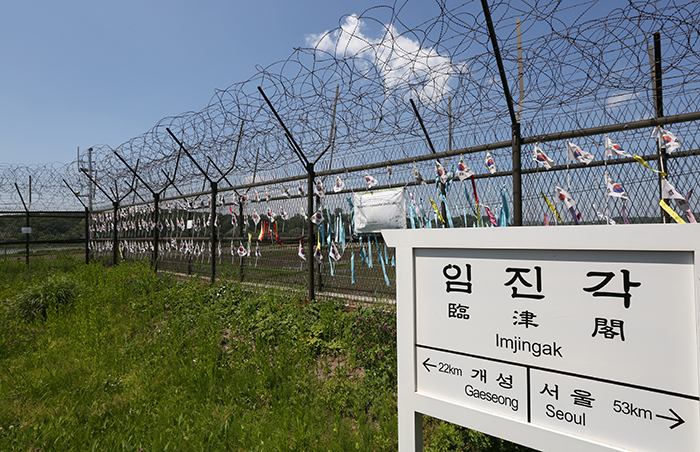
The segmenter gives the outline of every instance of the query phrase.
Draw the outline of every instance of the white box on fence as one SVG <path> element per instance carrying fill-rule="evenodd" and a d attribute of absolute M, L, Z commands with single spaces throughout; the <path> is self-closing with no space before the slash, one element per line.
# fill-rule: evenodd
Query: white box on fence
<path fill-rule="evenodd" d="M 353 194 L 354 214 L 354 231 L 358 233 L 374 233 L 379 232 L 383 229 L 406 229 L 406 206 L 405 191 L 402 187 L 396 189 L 391 189 L 358 193 Z"/>
<path fill-rule="evenodd" d="M 28 234 L 32 233 L 32 227 L 22 227 L 21 229 L 21 233 L 24 234 Z"/>
<path fill-rule="evenodd" d="M 700 450 L 700 408 L 698 327 L 700 264 L 700 224 L 486 228 L 383 231 L 386 242 L 397 250 L 397 282 L 399 451 L 421 451 L 421 415 L 426 414 L 544 451 L 580 451 L 695 452 Z"/>

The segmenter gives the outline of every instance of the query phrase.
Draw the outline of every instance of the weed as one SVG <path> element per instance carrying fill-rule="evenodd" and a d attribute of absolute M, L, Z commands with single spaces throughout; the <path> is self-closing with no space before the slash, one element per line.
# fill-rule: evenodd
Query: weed
<path fill-rule="evenodd" d="M 52 309 L 59 309 L 69 305 L 73 302 L 78 289 L 78 285 L 74 279 L 64 274 L 50 275 L 46 280 L 41 282 L 32 284 L 17 297 L 14 304 L 22 318 L 28 322 L 32 322 L 37 317 L 46 318 L 47 310 Z"/>
<path fill-rule="evenodd" d="M 0 309 L 0 358 L 22 349 L 29 344 L 34 342 L 38 336 L 44 332 L 44 328 L 34 327 L 26 321 L 20 308 L 12 305 L 8 302 L 4 302 Z"/>
<path fill-rule="evenodd" d="M 360 308 L 356 313 L 352 330 L 353 354 L 359 365 L 365 368 L 371 375 L 375 375 L 382 382 L 389 387 L 395 387 L 397 375 L 396 334 L 396 314 L 394 308 L 384 307 L 372 307 L 370 308 Z"/>
<path fill-rule="evenodd" d="M 257 290 L 235 283 L 208 285 L 196 279 L 181 281 L 154 274 L 148 265 L 124 263 L 110 269 L 99 265 L 67 266 L 54 270 L 49 266 L 26 269 L 33 277 L 17 272 L 0 289 L 5 300 L 0 315 L 0 450 L 80 451 L 89 450 L 245 450 L 256 451 L 279 450 L 380 451 L 397 449 L 396 361 L 396 322 L 394 309 L 365 308 L 347 313 L 337 302 L 306 301 L 302 294 L 270 290 Z M 496 452 L 523 450 L 502 448 L 504 442 L 464 429 L 431 421 L 426 426 L 426 445 L 429 450 Z M 15 340 L 22 346 L 6 347 Z"/>

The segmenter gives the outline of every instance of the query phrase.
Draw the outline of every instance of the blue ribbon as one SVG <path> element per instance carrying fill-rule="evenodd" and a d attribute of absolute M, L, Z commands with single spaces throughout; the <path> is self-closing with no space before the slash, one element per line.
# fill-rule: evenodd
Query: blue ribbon
<path fill-rule="evenodd" d="M 331 248 L 329 245 L 328 253 L 328 257 L 330 268 L 330 272 L 331 276 L 334 276 L 334 272 L 333 259 L 331 256 Z"/>
<path fill-rule="evenodd" d="M 386 269 L 384 259 L 382 258 L 382 254 L 379 246 L 377 237 L 375 234 L 375 243 L 377 248 L 378 260 L 380 261 L 382 268 L 386 285 L 387 285 L 388 288 L 390 285 L 390 281 L 386 272 Z M 370 244 L 370 249 L 371 247 L 371 242 Z"/>
<path fill-rule="evenodd" d="M 412 229 L 415 229 L 415 217 L 414 219 L 415 213 L 415 208 L 412 202 L 409 201 L 410 207 L 410 217 L 411 225 Z"/>
<path fill-rule="evenodd" d="M 466 186 L 464 184 L 463 187 L 465 196 L 468 201 L 469 205 L 471 209 L 474 214 L 474 215 L 478 220 L 478 217 L 476 209 L 475 209 L 467 190 Z"/>
<path fill-rule="evenodd" d="M 333 225 L 332 216 L 327 206 L 326 209 L 326 214 L 328 219 L 328 223 L 326 241 L 328 246 L 330 246 L 332 240 L 333 230 Z"/>
<path fill-rule="evenodd" d="M 444 203 L 446 211 L 446 214 L 448 222 L 450 228 L 454 228 L 453 220 L 451 215 L 447 201 L 445 196 L 441 194 L 440 195 L 440 201 Z"/>
<path fill-rule="evenodd" d="M 348 203 L 350 207 L 350 219 L 349 230 L 351 236 L 352 234 L 352 230 L 354 222 L 354 205 L 351 198 L 347 197 L 346 200 Z"/>
<path fill-rule="evenodd" d="M 502 204 L 500 216 L 499 221 L 499 226 L 507 226 L 511 221 L 507 192 L 505 185 L 502 186 L 501 192 Z"/>
<path fill-rule="evenodd" d="M 359 242 L 360 248 L 359 253 L 361 260 L 361 265 L 365 265 L 365 257 L 364 248 L 362 244 L 362 236 L 359 237 Z"/>
<path fill-rule="evenodd" d="M 423 219 L 423 223 L 422 228 L 431 227 L 430 224 L 430 220 L 428 216 L 426 214 L 423 207 L 423 203 L 422 198 L 419 198 L 420 202 L 419 206 Z"/>
<path fill-rule="evenodd" d="M 372 248 L 371 241 L 371 237 L 369 237 L 367 241 L 368 243 L 368 254 L 367 259 L 368 257 L 368 266 L 369 268 L 373 268 Z"/>
<path fill-rule="evenodd" d="M 354 251 L 351 255 L 351 284 L 355 284 L 355 256 Z"/>

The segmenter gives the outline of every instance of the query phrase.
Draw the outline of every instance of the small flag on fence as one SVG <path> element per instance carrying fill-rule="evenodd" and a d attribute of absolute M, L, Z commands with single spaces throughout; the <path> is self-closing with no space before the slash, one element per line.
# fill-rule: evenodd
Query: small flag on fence
<path fill-rule="evenodd" d="M 669 154 L 680 148 L 682 144 L 680 140 L 672 133 L 664 129 L 659 126 L 657 128 L 660 147 L 665 149 Z"/>
<path fill-rule="evenodd" d="M 345 188 L 345 184 L 342 180 L 339 175 L 337 175 L 333 189 L 334 192 L 337 193 L 341 191 Z"/>
<path fill-rule="evenodd" d="M 631 157 L 631 155 L 624 150 L 621 145 L 614 143 L 606 134 L 605 143 L 605 158 L 607 158 L 616 155 Z"/>
<path fill-rule="evenodd" d="M 312 223 L 316 224 L 317 225 L 321 224 L 324 220 L 324 218 L 321 209 L 319 208 L 316 213 L 315 212 L 311 219 Z"/>
<path fill-rule="evenodd" d="M 377 185 L 378 184 L 378 180 L 372 176 L 366 171 L 365 172 L 365 180 L 367 187 L 367 188 L 371 188 Z"/>
<path fill-rule="evenodd" d="M 594 156 L 590 153 L 581 149 L 578 145 L 572 143 L 567 140 L 567 163 L 573 161 L 578 161 L 587 164 L 594 160 Z"/>
<path fill-rule="evenodd" d="M 550 169 L 554 165 L 554 161 L 546 155 L 542 149 L 536 144 L 533 151 L 533 160 L 538 163 L 542 165 L 546 169 Z"/>
<path fill-rule="evenodd" d="M 474 173 L 469 166 L 465 164 L 463 157 L 464 156 L 460 156 L 459 162 L 455 171 L 455 175 L 462 181 L 474 175 Z"/>
<path fill-rule="evenodd" d="M 415 180 L 420 183 L 422 184 L 426 184 L 426 183 L 419 171 L 417 167 L 415 161 L 413 164 L 413 169 L 412 174 Z"/>
<path fill-rule="evenodd" d="M 485 165 L 491 174 L 495 174 L 498 170 L 495 161 L 490 153 L 490 151 L 487 151 L 485 161 Z"/>
<path fill-rule="evenodd" d="M 611 179 L 609 175 L 606 174 L 606 184 L 607 192 L 608 196 L 621 198 L 626 200 L 630 200 L 624 189 L 620 184 L 616 183 Z"/>
<path fill-rule="evenodd" d="M 447 171 L 445 169 L 441 163 L 437 160 L 435 160 L 436 168 L 435 167 L 436 172 L 436 176 L 441 183 L 446 183 L 447 181 L 451 176 L 451 174 Z"/>

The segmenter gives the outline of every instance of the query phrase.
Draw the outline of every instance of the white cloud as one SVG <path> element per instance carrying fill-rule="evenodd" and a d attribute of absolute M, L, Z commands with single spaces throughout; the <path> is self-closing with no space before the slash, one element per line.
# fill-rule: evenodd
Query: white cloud
<path fill-rule="evenodd" d="M 606 110 L 611 111 L 621 106 L 625 103 L 638 98 L 639 94 L 640 93 L 634 92 L 633 93 L 621 94 L 612 96 L 607 98 L 605 102 L 605 106 Z"/>
<path fill-rule="evenodd" d="M 438 101 L 450 91 L 449 81 L 459 70 L 466 70 L 463 64 L 456 65 L 451 63 L 449 57 L 441 55 L 433 47 L 422 48 L 419 42 L 400 34 L 394 25 L 385 25 L 383 37 L 375 40 L 363 33 L 364 23 L 355 15 L 349 15 L 339 29 L 318 34 L 307 35 L 306 40 L 308 45 L 320 51 L 327 52 L 340 59 L 352 58 L 360 68 L 368 68 L 371 63 L 380 71 L 387 97 L 392 92 L 414 92 L 423 103 Z"/>

